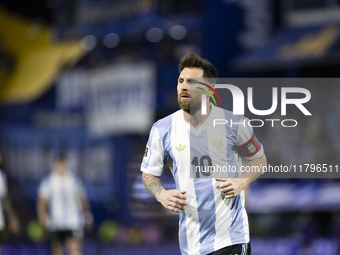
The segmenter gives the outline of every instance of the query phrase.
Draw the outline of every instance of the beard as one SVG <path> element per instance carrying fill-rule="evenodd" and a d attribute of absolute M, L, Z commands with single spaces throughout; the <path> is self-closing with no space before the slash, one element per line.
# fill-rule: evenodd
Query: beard
<path fill-rule="evenodd" d="M 200 100 L 193 100 L 192 98 L 183 100 L 181 99 L 181 95 L 178 95 L 178 102 L 181 109 L 189 114 L 194 114 L 201 109 L 201 104 Z"/>

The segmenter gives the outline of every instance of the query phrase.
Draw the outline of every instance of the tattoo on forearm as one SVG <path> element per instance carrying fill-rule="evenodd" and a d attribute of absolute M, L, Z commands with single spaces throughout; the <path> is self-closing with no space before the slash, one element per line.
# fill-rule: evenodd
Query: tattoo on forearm
<path fill-rule="evenodd" d="M 143 183 L 149 193 L 157 199 L 157 198 L 159 194 L 164 188 L 164 186 L 162 182 L 158 177 L 151 175 L 147 174 L 143 174 Z"/>

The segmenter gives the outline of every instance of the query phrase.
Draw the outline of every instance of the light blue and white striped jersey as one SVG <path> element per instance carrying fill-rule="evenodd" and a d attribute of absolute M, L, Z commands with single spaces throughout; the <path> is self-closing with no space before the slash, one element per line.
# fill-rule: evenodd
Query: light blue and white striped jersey
<path fill-rule="evenodd" d="M 83 216 L 83 212 L 81 208 L 81 197 L 86 197 L 84 189 L 80 181 L 76 177 L 69 173 L 62 176 L 56 174 L 52 172 L 50 175 L 43 179 L 39 187 L 38 196 L 48 200 L 49 220 L 48 227 L 50 231 L 63 230 L 79 230 L 83 228 L 84 219 Z"/>
<path fill-rule="evenodd" d="M 5 224 L 4 215 L 2 203 L 2 199 L 6 197 L 7 195 L 7 183 L 6 178 L 4 172 L 0 170 L 0 232 L 3 228 L 4 230 Z"/>
<path fill-rule="evenodd" d="M 152 127 L 141 167 L 142 172 L 158 176 L 162 174 L 164 165 L 167 159 L 175 181 L 177 189 L 186 191 L 187 203 L 186 209 L 179 214 L 179 242 L 182 255 L 202 255 L 210 253 L 231 245 L 249 242 L 249 231 L 247 214 L 245 208 L 244 191 L 241 191 L 234 199 L 224 199 L 218 187 L 219 183 L 213 178 L 192 178 L 197 165 L 207 162 L 214 166 L 234 166 L 240 169 L 243 160 L 233 148 L 237 146 L 241 149 L 247 144 L 253 145 L 252 138 L 255 142 L 252 128 L 246 125 L 234 123 L 247 123 L 247 119 L 239 115 L 234 115 L 229 111 L 216 107 L 212 105 L 211 113 L 203 124 L 197 129 L 192 128 L 184 119 L 182 109 L 156 122 Z M 263 148 L 259 142 L 255 151 L 254 146 L 246 147 L 248 160 L 259 158 L 263 153 Z M 228 120 L 228 124 L 213 126 L 213 119 Z M 228 177 L 236 177 L 241 173 L 233 173 Z M 230 125 L 231 120 L 235 125 Z"/>

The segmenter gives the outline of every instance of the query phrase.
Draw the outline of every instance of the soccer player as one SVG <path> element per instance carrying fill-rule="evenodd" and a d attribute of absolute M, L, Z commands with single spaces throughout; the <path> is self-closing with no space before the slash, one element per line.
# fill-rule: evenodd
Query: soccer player
<path fill-rule="evenodd" d="M 6 177 L 4 172 L 0 169 L 0 232 L 4 230 L 5 226 L 5 217 L 4 213 L 5 213 L 8 220 L 8 225 L 9 229 L 12 234 L 19 234 L 20 228 L 20 223 L 17 216 L 16 212 L 15 212 L 7 194 L 7 182 Z M 0 168 L 2 164 L 2 156 L 0 152 Z M 0 255 L 1 253 L 1 239 L 0 241 Z"/>
<path fill-rule="evenodd" d="M 61 255 L 63 252 L 63 244 L 66 243 L 70 255 L 81 255 L 82 254 L 83 225 L 85 220 L 85 227 L 91 229 L 93 222 L 93 218 L 88 200 L 86 196 L 85 191 L 81 183 L 71 172 L 68 166 L 67 161 L 64 155 L 59 155 L 54 162 L 52 173 L 47 177 L 43 179 L 39 187 L 37 203 L 37 211 L 39 220 L 49 231 L 51 235 L 52 247 L 52 255 Z"/>
<path fill-rule="evenodd" d="M 177 86 L 178 102 L 181 109 L 155 123 L 152 127 L 141 167 L 144 185 L 151 195 L 168 210 L 179 213 L 179 242 L 182 255 L 206 254 L 223 255 L 221 254 L 236 255 L 250 254 L 250 246 L 248 220 L 245 208 L 244 193 L 244 188 L 258 177 L 261 173 L 247 172 L 241 172 L 235 176 L 231 173 L 228 177 L 232 176 L 235 178 L 197 178 L 192 174 L 199 165 L 209 164 L 211 166 L 228 166 L 241 167 L 239 153 L 249 161 L 248 166 L 258 167 L 259 169 L 267 163 L 262 144 L 257 140 L 251 127 L 243 123 L 247 123 L 246 118 L 215 106 L 206 99 L 207 115 L 201 115 L 201 96 L 206 93 L 198 87 L 203 85 L 198 81 L 206 81 L 203 83 L 213 86 L 217 79 L 217 69 L 207 60 L 202 58 L 195 54 L 187 54 L 180 60 L 178 82 Z M 167 159 L 176 184 L 176 189 L 170 190 L 165 189 L 159 177 L 162 173 Z M 239 125 L 225 125 L 213 131 L 211 123 L 214 119 L 228 119 Z"/>

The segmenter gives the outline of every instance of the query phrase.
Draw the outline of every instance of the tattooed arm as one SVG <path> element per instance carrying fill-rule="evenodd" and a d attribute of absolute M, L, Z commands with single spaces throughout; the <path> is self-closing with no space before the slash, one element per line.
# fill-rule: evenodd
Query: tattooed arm
<path fill-rule="evenodd" d="M 159 177 L 154 176 L 154 175 L 143 173 L 143 183 L 148 192 L 157 199 L 159 194 L 164 188 L 163 184 Z"/>
<path fill-rule="evenodd" d="M 187 204 L 185 195 L 186 191 L 176 190 L 175 189 L 171 190 L 165 190 L 164 186 L 160 178 L 156 176 L 149 174 L 143 173 L 143 183 L 146 188 L 151 195 L 155 197 L 158 202 L 159 202 L 167 209 L 174 212 L 178 212 L 178 213 L 185 209 L 185 207 Z"/>

